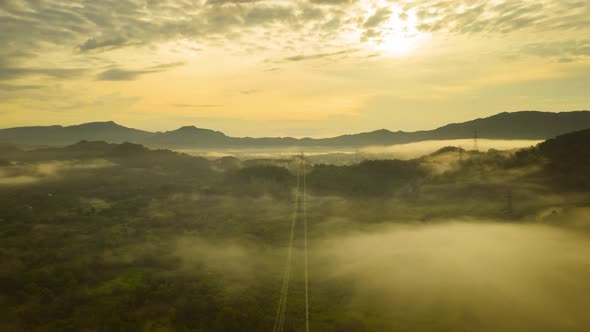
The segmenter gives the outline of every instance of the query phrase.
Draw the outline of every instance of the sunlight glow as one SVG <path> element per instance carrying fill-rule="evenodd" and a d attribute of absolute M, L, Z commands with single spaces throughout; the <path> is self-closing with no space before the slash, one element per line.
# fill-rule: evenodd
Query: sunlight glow
<path fill-rule="evenodd" d="M 413 38 L 401 35 L 392 35 L 394 34 L 386 36 L 375 45 L 376 49 L 392 55 L 407 55 L 417 48 L 418 44 L 416 38 Z"/>
<path fill-rule="evenodd" d="M 381 38 L 374 40 L 374 47 L 378 50 L 384 52 L 388 55 L 395 56 L 404 56 L 409 55 L 419 48 L 421 42 L 430 36 L 417 30 L 417 19 L 414 13 L 410 12 L 406 12 L 403 19 L 400 17 L 402 12 L 401 10 L 394 10 L 394 13 L 382 27 L 381 34 Z"/>

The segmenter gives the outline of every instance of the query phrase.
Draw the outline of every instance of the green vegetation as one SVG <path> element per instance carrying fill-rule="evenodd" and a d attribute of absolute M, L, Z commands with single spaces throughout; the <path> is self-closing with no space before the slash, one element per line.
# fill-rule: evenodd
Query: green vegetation
<path fill-rule="evenodd" d="M 24 151 L 8 146 L 1 146 L 3 153 L 0 169 L 0 331 L 266 331 L 273 326 L 289 226 L 293 210 L 294 161 L 266 159 L 243 162 L 235 158 L 212 160 L 161 150 L 151 150 L 129 143 L 81 142 L 69 147 Z M 553 325 L 533 315 L 517 325 L 524 301 L 511 312 L 509 303 L 466 306 L 470 302 L 459 296 L 441 296 L 446 287 L 456 290 L 458 281 L 425 274 L 434 302 L 419 302 L 428 297 L 411 287 L 392 290 L 377 280 L 368 291 L 360 286 L 355 265 L 345 269 L 347 260 L 356 258 L 358 241 L 346 234 L 369 231 L 385 225 L 437 225 L 443 221 L 483 219 L 518 225 L 529 224 L 545 209 L 588 207 L 589 141 L 583 131 L 514 153 L 495 151 L 480 153 L 450 148 L 413 160 L 373 160 L 350 165 L 308 165 L 310 239 L 317 249 L 312 262 L 312 325 L 316 331 L 516 331 L 523 327 L 543 330 L 582 331 L 588 319 L 571 307 L 568 324 L 556 319 Z M 590 292 L 577 281 L 590 276 L 583 260 L 563 263 L 575 273 L 573 282 L 553 291 L 569 296 L 572 303 L 587 304 Z M 291 331 L 301 331 L 302 321 L 301 277 L 296 275 L 291 289 L 287 325 Z M 368 241 L 376 250 L 358 261 L 359 265 L 383 254 L 381 242 Z M 409 245 L 419 253 L 424 243 L 420 237 Z M 332 250 L 354 250 L 344 256 L 326 254 Z M 390 280 L 404 281 L 401 267 Z M 476 299 L 486 294 L 479 285 L 473 295 Z M 568 223 L 553 215 L 544 222 Z M 407 237 L 396 237 L 394 243 L 413 239 L 411 231 Z M 382 266 L 386 274 L 384 260 L 370 266 Z M 587 234 L 584 226 L 576 232 Z M 343 263 L 334 267 L 339 258 Z"/>

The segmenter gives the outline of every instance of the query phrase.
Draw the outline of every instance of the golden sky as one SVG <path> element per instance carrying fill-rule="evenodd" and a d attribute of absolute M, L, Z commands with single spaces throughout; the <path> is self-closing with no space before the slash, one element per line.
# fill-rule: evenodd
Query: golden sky
<path fill-rule="evenodd" d="M 590 108 L 590 2 L 586 0 L 146 0 L 0 0 L 0 99 L 0 127 L 80 123 L 113 120 L 126 126 L 149 130 L 170 130 L 186 124 L 219 130 L 234 136 L 323 136 L 380 129 L 407 130 L 427 129 L 506 111 L 528 110 L 563 111 Z"/>

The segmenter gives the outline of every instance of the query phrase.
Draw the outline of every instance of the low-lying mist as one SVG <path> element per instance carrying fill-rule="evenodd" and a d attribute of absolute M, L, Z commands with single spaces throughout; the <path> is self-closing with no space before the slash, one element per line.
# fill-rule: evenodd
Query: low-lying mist
<path fill-rule="evenodd" d="M 369 147 L 358 150 L 369 157 L 377 156 L 384 158 L 411 159 L 432 153 L 444 147 L 453 146 L 468 150 L 474 149 L 474 139 L 458 139 L 456 140 L 436 140 L 396 145 L 385 147 Z M 509 150 L 530 147 L 542 142 L 541 140 L 505 140 L 483 139 L 478 139 L 477 146 L 480 151 L 486 151 L 490 149 L 503 150 Z"/>
<path fill-rule="evenodd" d="M 115 166 L 112 162 L 102 159 L 95 159 L 93 160 L 84 160 L 50 161 L 27 163 L 12 163 L 11 165 L 0 167 L 0 186 L 5 185 L 23 185 L 35 183 L 47 179 L 54 179 L 62 177 L 70 176 L 71 172 L 78 171 L 98 169 Z"/>
<path fill-rule="evenodd" d="M 373 310 L 391 318 L 387 327 L 394 330 L 405 325 L 407 330 L 420 330 L 420 326 L 426 330 L 473 331 L 582 331 L 590 322 L 586 309 L 590 303 L 590 237 L 567 230 L 543 225 L 501 224 L 494 222 L 446 222 L 432 225 L 389 226 L 360 233 L 345 234 L 324 240 L 316 244 L 314 255 L 321 263 L 316 266 L 316 277 L 326 284 L 345 279 L 353 283 L 355 291 L 350 303 L 352 310 Z"/>
<path fill-rule="evenodd" d="M 373 323 L 364 327 L 371 331 L 583 331 L 590 323 L 587 308 L 590 302 L 590 233 L 577 232 L 569 228 L 537 223 L 507 223 L 495 221 L 442 221 L 430 223 L 385 224 L 357 227 L 351 221 L 339 220 L 347 227 L 334 227 L 332 220 L 328 228 L 341 230 L 334 234 L 326 234 L 322 223 L 310 226 L 310 279 L 312 310 L 312 326 L 320 327 L 330 325 L 321 314 L 330 305 L 340 308 L 343 320 L 357 318 Z M 264 246 L 235 239 L 211 241 L 196 236 L 179 238 L 174 254 L 182 259 L 184 270 L 203 265 L 225 277 L 228 290 L 258 283 L 275 283 L 277 298 L 280 290 L 280 275 L 284 266 L 285 248 Z M 293 302 L 297 303 L 302 279 L 300 242 L 294 262 Z M 583 210 L 573 215 L 588 219 Z M 315 227 L 322 236 L 313 236 Z M 338 299 L 338 303 L 330 304 L 331 299 Z"/>
<path fill-rule="evenodd" d="M 436 140 L 386 146 L 377 146 L 357 148 L 333 147 L 325 147 L 285 148 L 277 149 L 273 148 L 213 150 L 208 149 L 198 150 L 178 150 L 182 152 L 196 156 L 201 156 L 213 159 L 229 156 L 237 157 L 244 160 L 266 158 L 289 158 L 302 152 L 313 162 L 346 163 L 366 159 L 411 159 L 432 153 L 444 147 L 451 146 L 459 147 L 470 151 L 474 145 L 474 139 L 458 139 L 456 140 Z M 490 149 L 503 150 L 509 150 L 530 147 L 542 142 L 541 140 L 512 140 L 478 139 L 478 147 L 480 151 L 486 151 Z"/>

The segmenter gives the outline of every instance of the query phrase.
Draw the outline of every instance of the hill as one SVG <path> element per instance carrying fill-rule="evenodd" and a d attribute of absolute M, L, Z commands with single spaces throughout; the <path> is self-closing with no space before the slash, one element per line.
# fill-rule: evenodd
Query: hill
<path fill-rule="evenodd" d="M 63 146 L 73 144 L 82 140 L 95 141 L 107 141 L 112 143 L 133 142 L 140 142 L 153 135 L 153 133 L 136 129 L 129 128 L 119 125 L 112 121 L 106 122 L 95 122 L 69 126 L 42 126 L 20 127 L 4 129 L 0 130 L 0 142 L 4 142 L 16 144 L 35 145 Z"/>
<path fill-rule="evenodd" d="M 590 111 L 578 111 L 557 113 L 533 111 L 505 112 L 492 116 L 459 123 L 450 124 L 431 130 L 411 132 L 398 131 L 394 132 L 384 129 L 363 133 L 342 135 L 337 137 L 318 139 L 311 138 L 273 137 L 254 138 L 250 137 L 230 137 L 221 132 L 192 126 L 185 126 L 172 131 L 154 133 L 125 127 L 113 122 L 97 122 L 71 126 L 20 127 L 0 130 L 0 142 L 16 144 L 56 146 L 70 145 L 82 140 L 103 141 L 114 143 L 131 142 L 152 147 L 175 148 L 252 148 L 275 147 L 352 147 L 392 145 L 431 140 L 463 139 L 473 137 L 476 131 L 479 138 L 494 139 L 548 139 L 566 133 L 590 128 Z"/>

